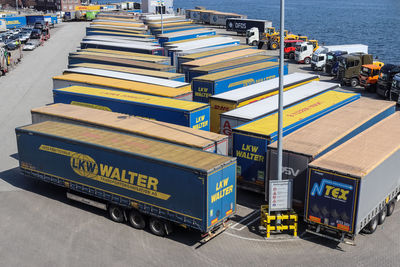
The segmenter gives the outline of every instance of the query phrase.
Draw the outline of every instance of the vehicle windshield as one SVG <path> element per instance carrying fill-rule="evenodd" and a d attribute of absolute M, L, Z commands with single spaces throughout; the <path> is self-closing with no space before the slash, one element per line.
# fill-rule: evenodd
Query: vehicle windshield
<path fill-rule="evenodd" d="M 400 77 L 399 80 L 393 80 L 392 87 L 394 87 L 398 89 L 400 89 Z"/>
<path fill-rule="evenodd" d="M 318 55 L 314 54 L 312 56 L 312 61 L 317 62 L 318 62 Z"/>
<path fill-rule="evenodd" d="M 347 63 L 347 59 L 345 58 L 341 58 L 339 61 L 339 65 L 345 67 L 346 67 Z"/>
<path fill-rule="evenodd" d="M 381 71 L 380 76 L 379 78 L 384 81 L 386 81 L 388 78 L 388 74 L 384 72 L 382 72 Z"/>
<path fill-rule="evenodd" d="M 361 70 L 361 75 L 365 76 L 369 76 L 367 77 L 371 76 L 372 70 L 366 67 L 363 67 Z"/>
<path fill-rule="evenodd" d="M 334 58 L 333 55 L 329 54 L 327 54 L 327 61 L 333 61 Z"/>
<path fill-rule="evenodd" d="M 254 32 L 250 31 L 247 31 L 246 34 L 247 37 L 250 37 L 254 35 Z"/>

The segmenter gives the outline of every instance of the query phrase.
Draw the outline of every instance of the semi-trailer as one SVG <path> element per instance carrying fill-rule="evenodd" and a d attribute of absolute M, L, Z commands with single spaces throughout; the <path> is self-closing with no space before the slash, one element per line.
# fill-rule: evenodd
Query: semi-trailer
<path fill-rule="evenodd" d="M 162 34 L 158 35 L 157 37 L 161 45 L 166 42 L 178 41 L 183 40 L 190 39 L 202 36 L 205 36 L 216 35 L 216 34 L 215 30 L 209 29 L 194 29 L 196 30 L 191 30 L 175 32 Z"/>
<path fill-rule="evenodd" d="M 246 15 L 242 15 L 234 13 L 218 12 L 214 12 L 211 16 L 210 21 L 210 25 L 222 26 L 226 26 L 226 22 L 228 18 L 246 19 L 247 17 Z"/>
<path fill-rule="evenodd" d="M 175 124 L 202 130 L 209 131 L 209 106 L 206 104 L 183 100 L 127 92 L 87 87 L 72 86 L 67 88 L 57 89 L 53 90 L 54 103 L 74 104 L 104 110 L 122 113 Z"/>
<path fill-rule="evenodd" d="M 287 180 L 292 179 L 293 205 L 302 210 L 304 206 L 304 202 L 306 195 L 306 185 L 308 164 L 319 158 L 328 152 L 347 141 L 395 112 L 395 103 L 387 101 L 365 98 L 361 98 L 307 125 L 288 135 L 283 138 L 283 166 L 282 179 Z M 266 185 L 268 188 L 269 181 L 277 179 L 277 141 L 268 146 L 268 154 L 267 158 L 268 166 Z M 265 190 L 266 194 L 270 191 Z"/>
<path fill-rule="evenodd" d="M 88 126 L 147 138 L 210 152 L 228 156 L 228 137 L 224 135 L 209 132 L 169 123 L 132 116 L 120 113 L 107 111 L 81 106 L 58 103 L 37 108 L 31 109 L 32 123 L 37 123 L 45 121 L 53 121 L 69 123 Z"/>
<path fill-rule="evenodd" d="M 196 40 L 188 42 L 182 43 L 175 47 L 165 47 L 166 52 L 171 59 L 172 60 L 172 64 L 176 65 L 177 59 L 177 54 L 181 55 L 195 50 L 208 48 L 208 50 L 216 49 L 225 47 L 230 46 L 234 46 L 239 45 L 240 41 L 229 37 L 216 37 L 200 40 Z"/>
<path fill-rule="evenodd" d="M 143 44 L 128 44 L 112 42 L 92 41 L 82 41 L 81 44 L 81 49 L 88 48 L 95 48 L 108 49 L 120 51 L 124 51 L 140 53 L 156 55 L 161 55 L 161 57 L 164 53 L 164 49 L 161 47 Z"/>
<path fill-rule="evenodd" d="M 93 31 L 102 31 L 106 32 L 127 33 L 143 35 L 148 35 L 147 32 L 147 30 L 134 30 L 126 28 L 122 28 L 109 26 L 91 26 L 86 28 L 86 34 L 88 35 Z"/>
<path fill-rule="evenodd" d="M 127 56 L 139 56 L 147 58 L 162 58 L 167 59 L 167 57 L 157 55 L 153 55 L 140 53 L 130 52 L 114 50 L 103 49 L 95 48 L 87 48 L 85 49 L 77 49 L 78 52 L 91 52 L 105 54 L 111 54 Z"/>
<path fill-rule="evenodd" d="M 71 68 L 79 68 L 77 67 L 87 68 L 100 69 L 120 72 L 125 73 L 137 74 L 140 75 L 160 78 L 165 79 L 178 81 L 183 82 L 185 81 L 185 77 L 184 74 L 167 72 L 157 71 L 138 68 L 123 67 L 110 65 L 99 64 L 89 63 L 83 63 L 79 64 L 75 64 L 68 66 Z"/>
<path fill-rule="evenodd" d="M 233 141 L 233 156 L 237 158 L 237 171 L 238 185 L 245 189 L 257 192 L 264 193 L 265 187 L 265 180 L 267 171 L 267 163 L 266 158 L 268 145 L 277 140 L 278 130 L 278 113 L 275 112 L 257 120 L 242 125 L 233 129 L 232 133 Z M 360 98 L 359 94 L 339 92 L 337 91 L 329 91 L 313 97 L 283 110 L 283 130 L 282 135 L 285 136 L 319 118 L 335 110 Z M 295 89 L 287 91 L 289 93 Z"/>
<path fill-rule="evenodd" d="M 162 86 L 167 87 L 177 88 L 181 88 L 190 87 L 190 84 L 183 82 L 169 80 L 153 77 L 147 76 L 128 73 L 121 72 L 110 70 L 106 70 L 93 68 L 79 67 L 64 70 L 63 74 L 73 73 L 78 74 L 90 75 L 117 79 L 137 82 Z"/>
<path fill-rule="evenodd" d="M 90 25 L 98 25 L 109 26 L 124 27 L 134 29 L 146 30 L 148 27 L 141 22 L 142 23 L 132 23 L 114 22 L 107 22 L 103 21 L 105 22 L 91 22 Z"/>
<path fill-rule="evenodd" d="M 251 65 L 228 70 L 219 72 L 197 77 L 192 80 L 193 100 L 198 102 L 209 103 L 209 97 L 213 95 L 225 92 L 274 78 L 279 76 L 279 64 L 276 62 L 265 62 Z M 288 73 L 287 63 L 284 66 L 284 74 Z"/>
<path fill-rule="evenodd" d="M 106 36 L 113 37 L 115 36 L 120 37 L 124 37 L 140 39 L 151 39 L 155 40 L 155 37 L 152 35 L 148 35 L 148 34 L 129 32 L 117 31 L 111 30 L 113 31 L 99 30 L 101 29 L 97 30 L 93 30 L 87 31 L 87 36 Z"/>
<path fill-rule="evenodd" d="M 231 156 L 233 152 L 233 148 L 232 131 L 233 129 L 242 125 L 274 113 L 278 110 L 278 96 L 276 91 L 276 94 L 260 100 L 229 111 L 224 112 L 219 114 L 220 126 L 220 133 L 229 136 L 229 150 Z M 283 94 L 284 98 L 283 107 L 287 108 L 293 105 L 330 90 L 338 89 L 338 84 L 332 83 L 324 83 L 317 81 L 311 82 L 288 90 L 286 89 Z"/>
<path fill-rule="evenodd" d="M 236 109 L 269 97 L 277 94 L 279 90 L 279 78 L 275 78 L 270 80 L 269 80 L 233 90 L 223 93 L 214 95 L 209 98 L 210 108 L 211 131 L 217 133 L 221 133 L 220 122 L 220 114 Z M 284 76 L 284 91 L 286 91 L 313 81 L 319 81 L 319 76 L 305 73 L 293 73 Z M 231 128 L 227 126 L 225 135 L 231 135 Z M 312 88 L 307 91 L 312 91 Z"/>
<path fill-rule="evenodd" d="M 84 55 L 97 56 L 104 57 L 108 57 L 112 58 L 129 60 L 142 61 L 152 63 L 156 63 L 160 64 L 169 65 L 171 61 L 170 58 L 162 56 L 150 57 L 146 57 L 147 54 L 135 53 L 130 53 L 133 55 L 114 54 L 110 53 L 106 53 L 91 51 L 79 51 L 70 53 L 69 52 L 69 56 Z"/>
<path fill-rule="evenodd" d="M 103 56 L 93 55 L 75 55 L 68 57 L 68 67 L 73 64 L 88 63 L 103 64 L 116 66 L 127 67 L 133 67 L 152 70 L 171 72 L 175 73 L 177 69 L 173 66 L 162 64 L 147 62 L 143 61 L 133 60 Z"/>
<path fill-rule="evenodd" d="M 207 233 L 210 238 L 226 228 L 226 221 L 236 213 L 236 160 L 233 158 L 138 137 L 71 124 L 49 121 L 17 128 L 16 131 L 20 169 L 23 175 L 62 187 L 69 190 L 67 197 L 107 210 L 112 221 L 121 223 L 127 220 L 134 228 L 143 229 L 148 223 L 150 231 L 159 237 L 172 233 L 172 223 Z"/>
<path fill-rule="evenodd" d="M 152 34 L 157 35 L 164 33 L 169 33 L 182 31 L 189 30 L 200 29 L 204 28 L 203 26 L 194 24 L 187 24 L 189 25 L 173 27 L 168 27 L 164 29 L 158 28 L 151 28 L 151 30 Z"/>
<path fill-rule="evenodd" d="M 388 215 L 393 213 L 395 204 L 400 192 L 400 178 L 397 170 L 400 158 L 400 141 L 398 137 L 400 133 L 400 115 L 398 111 L 390 116 L 319 158 L 309 164 L 308 171 L 306 200 L 305 205 L 304 219 L 308 226 L 307 232 L 339 241 L 353 243 L 346 238 L 354 240 L 357 234 L 361 231 L 371 234 L 377 229 L 378 224 L 382 224 Z"/>
<path fill-rule="evenodd" d="M 177 68 L 181 73 L 181 67 L 180 69 L 181 64 L 187 62 L 212 56 L 220 54 L 222 54 L 235 51 L 243 50 L 249 48 L 249 46 L 243 45 L 234 45 L 236 46 L 232 46 L 215 49 L 208 51 L 201 52 L 189 54 L 177 57 Z"/>
<path fill-rule="evenodd" d="M 187 82 L 191 82 L 194 78 L 205 75 L 209 74 L 223 71 L 236 68 L 250 65 L 265 62 L 276 62 L 278 61 L 277 57 L 261 55 L 251 56 L 247 57 L 239 58 L 227 61 L 223 61 L 218 63 L 211 64 L 199 67 L 189 69 L 186 74 L 187 74 Z"/>
<path fill-rule="evenodd" d="M 265 55 L 265 51 L 262 51 L 254 49 L 242 49 L 244 50 L 239 50 L 211 56 L 191 61 L 185 62 L 181 64 L 181 72 L 185 74 L 187 78 L 187 74 L 190 69 L 208 65 L 220 62 L 227 61 L 239 58 L 241 58 L 258 55 Z"/>
<path fill-rule="evenodd" d="M 122 43 L 133 44 L 137 44 L 152 45 L 157 46 L 158 44 L 157 40 L 148 38 L 137 38 L 129 36 L 130 37 L 118 36 L 114 36 L 94 35 L 89 35 L 91 36 L 86 36 L 81 40 L 84 41 L 92 41 L 113 42 Z"/>
<path fill-rule="evenodd" d="M 133 81 L 123 80 L 116 78 L 111 78 L 91 75 L 71 73 L 53 77 L 53 89 L 58 89 L 73 86 L 84 86 L 101 89 L 108 89 L 128 92 L 132 92 L 156 96 L 187 100 L 192 100 L 192 94 L 191 85 L 186 83 L 177 82 L 185 85 L 179 88 Z"/>
<path fill-rule="evenodd" d="M 272 22 L 267 20 L 244 19 L 232 18 L 228 18 L 226 21 L 226 30 L 228 31 L 232 31 L 243 34 L 247 32 L 247 30 L 251 29 L 252 28 L 256 28 L 259 30 L 260 34 L 265 33 L 269 27 L 272 27 Z M 260 35 L 259 40 L 262 39 Z"/>

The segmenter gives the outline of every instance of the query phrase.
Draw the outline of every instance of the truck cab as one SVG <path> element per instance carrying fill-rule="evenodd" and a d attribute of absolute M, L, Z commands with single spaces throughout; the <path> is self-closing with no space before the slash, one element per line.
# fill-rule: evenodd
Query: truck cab
<path fill-rule="evenodd" d="M 399 99 L 400 91 L 400 72 L 393 77 L 393 79 L 391 89 L 391 96 L 390 98 L 398 103 Z"/>
<path fill-rule="evenodd" d="M 311 62 L 311 66 L 312 70 L 321 70 L 321 71 L 325 68 L 326 62 L 327 53 L 327 49 L 323 47 L 319 47 L 312 55 Z"/>
<path fill-rule="evenodd" d="M 359 77 L 360 86 L 364 87 L 366 89 L 365 90 L 373 92 L 376 90 L 377 83 L 379 75 L 380 70 L 384 64 L 381 62 L 375 62 L 372 64 L 363 65 L 360 72 Z"/>
<path fill-rule="evenodd" d="M 296 45 L 301 45 L 299 44 L 305 41 L 301 40 L 285 40 L 284 43 L 284 56 L 285 58 L 294 59 L 295 55 L 296 47 Z"/>
<path fill-rule="evenodd" d="M 398 73 L 400 73 L 400 66 L 398 66 L 391 64 L 385 64 L 381 69 L 379 75 L 377 85 L 376 93 L 381 96 L 387 99 L 391 99 L 391 89 L 392 83 L 394 76 Z"/>
<path fill-rule="evenodd" d="M 359 76 L 361 69 L 362 65 L 371 64 L 373 63 L 372 55 L 363 53 L 351 53 L 353 54 L 342 55 L 339 59 L 338 79 L 342 85 L 349 85 L 352 87 L 356 87 L 359 83 Z"/>
<path fill-rule="evenodd" d="M 315 40 L 311 40 L 308 42 L 304 42 L 300 44 L 301 45 L 297 47 L 295 53 L 295 59 L 297 63 L 301 63 L 310 64 L 312 55 L 315 50 L 318 49 L 318 42 Z"/>
<path fill-rule="evenodd" d="M 348 53 L 349 52 L 345 51 L 335 50 L 337 51 L 332 51 L 328 52 L 326 56 L 325 73 L 329 74 L 330 75 L 335 75 L 337 74 L 338 66 L 338 58 L 343 55 L 348 54 Z"/>
<path fill-rule="evenodd" d="M 254 46 L 257 46 L 259 41 L 260 41 L 260 33 L 258 28 L 256 27 L 252 27 L 246 31 L 246 44 Z"/>

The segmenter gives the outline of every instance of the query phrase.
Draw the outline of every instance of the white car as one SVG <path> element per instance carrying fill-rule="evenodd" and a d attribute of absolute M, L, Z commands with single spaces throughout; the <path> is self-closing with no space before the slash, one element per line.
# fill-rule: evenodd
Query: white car
<path fill-rule="evenodd" d="M 38 45 L 37 42 L 29 41 L 23 46 L 23 50 L 27 51 L 31 51 L 35 49 L 37 46 Z"/>

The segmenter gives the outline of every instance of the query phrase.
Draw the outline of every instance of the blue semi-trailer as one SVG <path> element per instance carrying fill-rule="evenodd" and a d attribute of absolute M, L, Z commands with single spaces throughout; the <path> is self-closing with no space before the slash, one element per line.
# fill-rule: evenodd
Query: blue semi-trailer
<path fill-rule="evenodd" d="M 60 186 L 68 189 L 70 198 L 107 210 L 112 220 L 118 222 L 128 221 L 134 228 L 143 229 L 148 224 L 151 232 L 160 236 L 168 235 L 172 230 L 172 225 L 177 224 L 207 233 L 211 237 L 226 227 L 226 221 L 236 213 L 236 159 L 229 157 L 119 133 L 66 123 L 48 121 L 20 127 L 16 131 L 20 169 L 25 176 Z"/>

